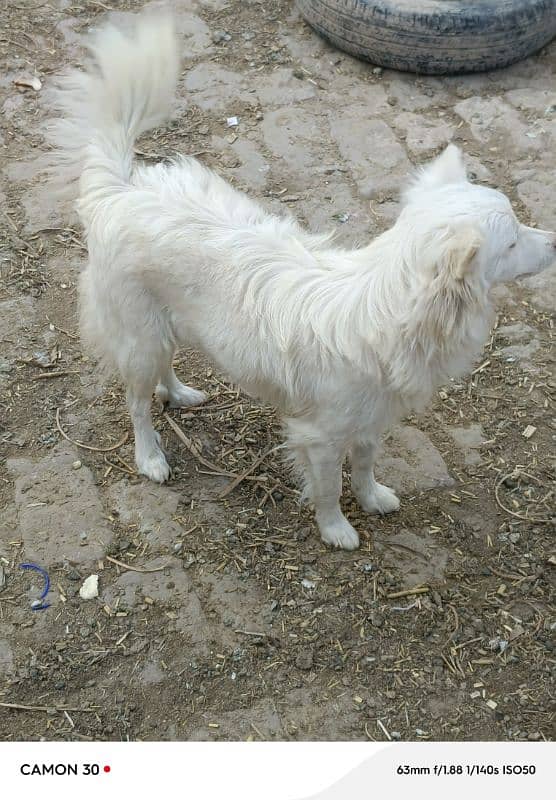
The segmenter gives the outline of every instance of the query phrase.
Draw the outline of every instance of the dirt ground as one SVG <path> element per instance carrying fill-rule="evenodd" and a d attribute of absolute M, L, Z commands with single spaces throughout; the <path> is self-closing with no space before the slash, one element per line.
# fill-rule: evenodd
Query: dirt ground
<path fill-rule="evenodd" d="M 175 473 L 167 486 L 154 485 L 134 474 L 130 427 L 119 383 L 104 381 L 79 345 L 76 317 L 76 281 L 86 257 L 78 224 L 69 207 L 57 204 L 44 177 L 44 126 L 49 117 L 48 88 L 57 69 L 80 61 L 79 36 L 113 9 L 138 9 L 142 3 L 88 0 L 2 2 L 0 25 L 2 112 L 1 149 L 0 428 L 0 736 L 5 740 L 415 740 L 544 740 L 554 733 L 554 516 L 550 456 L 554 453 L 552 315 L 556 291 L 556 270 L 496 291 L 500 315 L 473 376 L 443 387 L 426 414 L 406 420 L 386 441 L 378 475 L 402 494 L 401 512 L 381 520 L 356 507 L 346 481 L 344 510 L 363 538 L 359 552 L 334 552 L 321 545 L 310 510 L 299 507 L 296 487 L 276 452 L 256 461 L 280 440 L 275 412 L 251 401 L 193 353 L 179 373 L 211 397 L 202 409 L 168 412 L 186 438 L 181 442 L 162 413 L 155 417 Z M 383 71 L 337 52 L 313 34 L 286 0 L 173 0 L 183 44 L 184 66 L 173 122 L 138 142 L 138 156 L 152 162 L 178 151 L 192 153 L 270 208 L 295 215 L 316 231 L 335 227 L 343 244 L 360 244 L 390 226 L 408 173 L 452 140 L 464 147 L 474 177 L 507 192 L 524 222 L 556 228 L 556 42 L 521 65 L 486 75 L 437 79 Z M 32 611 L 42 580 L 18 565 L 34 561 L 51 574 L 50 609 Z M 78 589 L 89 574 L 100 575 L 98 599 L 82 601 Z M 15 83 L 39 77 L 41 89 Z"/>

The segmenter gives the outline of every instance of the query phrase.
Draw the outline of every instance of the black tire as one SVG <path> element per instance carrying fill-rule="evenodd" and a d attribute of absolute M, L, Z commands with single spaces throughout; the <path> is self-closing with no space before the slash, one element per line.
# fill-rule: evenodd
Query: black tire
<path fill-rule="evenodd" d="M 332 43 L 344 51 L 384 67 L 424 74 L 452 74 L 482 71 L 507 66 L 537 51 L 556 36 L 556 0 L 296 0 L 301 14 L 312 27 Z"/>

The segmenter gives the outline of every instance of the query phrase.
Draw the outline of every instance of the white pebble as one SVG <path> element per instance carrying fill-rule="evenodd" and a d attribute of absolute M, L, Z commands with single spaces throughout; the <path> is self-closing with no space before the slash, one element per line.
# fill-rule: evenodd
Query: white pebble
<path fill-rule="evenodd" d="M 89 600 L 98 597 L 98 583 L 99 577 L 96 573 L 88 577 L 84 582 L 79 591 L 80 597 L 84 600 Z"/>

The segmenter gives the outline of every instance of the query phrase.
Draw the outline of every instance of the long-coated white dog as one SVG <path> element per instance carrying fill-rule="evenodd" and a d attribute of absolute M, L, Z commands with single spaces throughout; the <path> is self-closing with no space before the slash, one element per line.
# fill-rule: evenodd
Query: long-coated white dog
<path fill-rule="evenodd" d="M 460 151 L 453 144 L 417 175 L 405 193 L 403 208 L 395 225 L 365 247 L 351 251 L 335 247 L 329 238 L 308 233 L 294 221 L 273 216 L 191 157 L 179 157 L 170 165 L 145 166 L 134 163 L 133 148 L 137 136 L 167 119 L 179 72 L 176 38 L 170 17 L 140 15 L 127 35 L 108 25 L 92 40 L 90 66 L 63 77 L 57 98 L 62 114 L 52 133 L 61 163 L 79 173 L 78 210 L 86 232 L 90 260 L 80 282 L 82 332 L 87 346 L 123 377 L 135 436 L 137 470 L 154 481 L 165 482 L 170 471 L 151 418 L 152 391 L 175 407 L 202 403 L 204 394 L 179 382 L 171 365 L 176 348 L 182 344 L 202 350 L 246 392 L 277 407 L 282 416 L 288 445 L 303 476 L 306 495 L 314 504 L 323 541 L 349 550 L 358 547 L 358 535 L 340 509 L 342 463 L 349 454 L 354 492 L 365 511 L 383 514 L 400 508 L 393 490 L 376 482 L 373 471 L 380 435 L 409 411 L 423 408 L 439 385 L 467 371 L 486 340 L 492 320 L 491 285 L 544 269 L 556 260 L 556 234 L 520 225 L 503 193 L 468 182 Z"/>

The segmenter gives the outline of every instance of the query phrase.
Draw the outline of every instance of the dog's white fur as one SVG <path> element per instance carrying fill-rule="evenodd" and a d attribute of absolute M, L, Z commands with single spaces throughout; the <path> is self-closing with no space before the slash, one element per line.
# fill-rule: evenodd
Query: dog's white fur
<path fill-rule="evenodd" d="M 324 541 L 349 550 L 358 547 L 358 535 L 340 511 L 342 463 L 349 453 L 354 491 L 365 511 L 381 514 L 397 510 L 400 502 L 392 490 L 376 482 L 373 471 L 380 434 L 409 411 L 423 408 L 439 385 L 467 371 L 487 337 L 493 314 L 488 290 L 494 283 L 539 271 L 556 260 L 556 235 L 520 225 L 504 194 L 468 182 L 460 151 L 452 145 L 416 177 L 405 196 L 404 207 L 394 227 L 361 249 L 350 251 L 333 247 L 329 237 L 310 235 L 294 221 L 271 215 L 191 157 L 178 158 L 172 165 L 140 166 L 133 163 L 133 144 L 138 135 L 166 119 L 180 68 L 171 18 L 140 15 L 130 36 L 106 26 L 90 45 L 94 60 L 84 72 L 75 71 L 63 79 L 58 99 L 63 115 L 52 135 L 63 162 L 80 173 L 78 209 L 88 237 L 89 263 L 80 283 L 82 332 L 87 346 L 122 375 L 134 428 L 137 470 L 155 481 L 166 481 L 170 470 L 151 421 L 152 390 L 176 407 L 201 403 L 205 395 L 178 382 L 171 365 L 176 346 L 185 345 L 200 349 L 248 393 L 275 405 L 282 414 L 288 444 L 299 467 Z"/>

